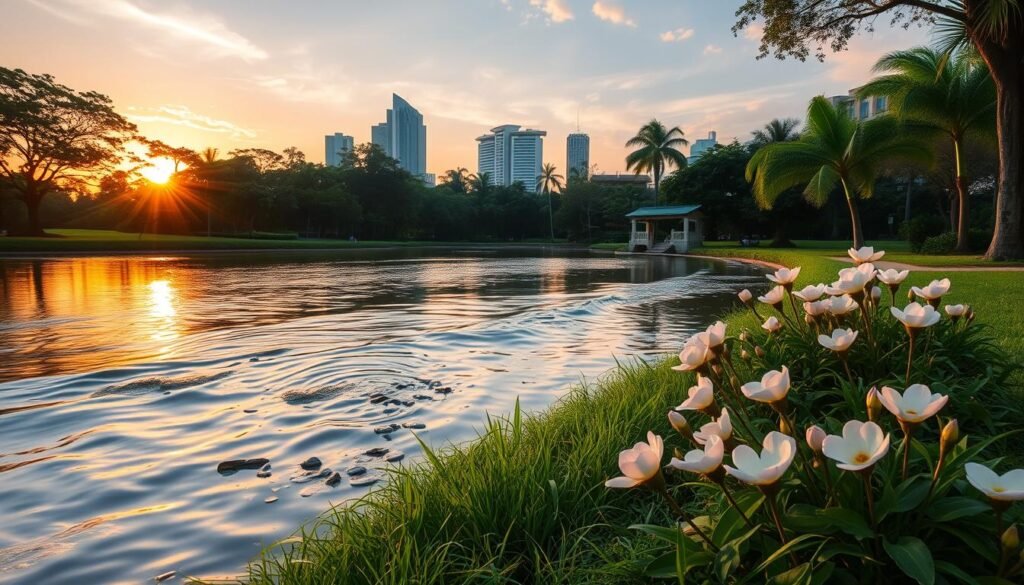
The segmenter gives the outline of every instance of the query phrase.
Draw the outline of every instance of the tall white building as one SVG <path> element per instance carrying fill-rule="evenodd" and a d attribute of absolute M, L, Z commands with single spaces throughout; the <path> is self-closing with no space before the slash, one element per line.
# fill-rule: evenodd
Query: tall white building
<path fill-rule="evenodd" d="M 399 162 L 400 167 L 421 179 L 426 173 L 426 128 L 423 122 L 423 116 L 405 100 L 396 94 L 392 95 L 392 108 L 387 110 L 386 121 L 371 127 L 371 141 L 381 147 L 384 152 Z"/>
<path fill-rule="evenodd" d="M 334 134 L 325 136 L 325 164 L 328 166 L 341 166 L 345 153 L 351 152 L 354 147 L 354 138 L 339 132 Z"/>
<path fill-rule="evenodd" d="M 839 95 L 826 98 L 835 106 L 841 106 L 845 107 L 849 116 L 855 120 L 862 121 L 875 117 L 888 111 L 888 101 L 886 97 L 882 96 L 868 96 L 863 98 L 859 98 L 855 95 L 860 88 L 855 88 L 846 95 Z"/>
<path fill-rule="evenodd" d="M 492 129 L 491 133 L 478 137 L 478 174 L 487 173 L 492 185 L 510 186 L 517 181 L 521 182 L 528 192 L 536 192 L 537 181 L 541 173 L 543 157 L 543 138 L 547 133 L 541 130 L 523 129 L 517 125 L 502 125 Z"/>
<path fill-rule="evenodd" d="M 687 157 L 687 163 L 695 163 L 704 153 L 718 144 L 717 137 L 717 133 L 714 131 L 710 131 L 707 139 L 697 139 L 691 147 L 689 157 Z"/>
<path fill-rule="evenodd" d="M 568 178 L 574 176 L 574 171 L 581 176 L 585 176 L 589 169 L 590 164 L 589 145 L 589 135 L 577 132 L 568 134 L 567 139 L 566 176 Z"/>

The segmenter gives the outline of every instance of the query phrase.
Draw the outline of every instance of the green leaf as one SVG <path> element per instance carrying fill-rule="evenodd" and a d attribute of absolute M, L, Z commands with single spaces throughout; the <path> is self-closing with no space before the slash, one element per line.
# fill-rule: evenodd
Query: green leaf
<path fill-rule="evenodd" d="M 930 551 L 924 542 L 915 537 L 903 536 L 894 543 L 887 539 L 883 539 L 883 547 L 889 556 L 904 573 L 922 585 L 935 585 L 935 565 Z"/>
<path fill-rule="evenodd" d="M 715 559 L 715 572 L 719 577 L 722 582 L 726 582 L 728 577 L 740 566 L 742 553 L 741 547 L 759 530 L 759 526 L 756 526 L 744 534 L 722 545 Z"/>
<path fill-rule="evenodd" d="M 911 478 L 901 484 L 897 489 L 897 501 L 892 512 L 901 513 L 906 512 L 914 509 L 918 507 L 928 494 L 931 482 L 930 478 L 923 480 L 920 477 L 916 478 Z"/>
<path fill-rule="evenodd" d="M 722 514 L 711 535 L 711 539 L 718 547 L 733 539 L 738 532 L 746 527 L 745 522 L 734 507 L 728 506 Z M 737 495 L 735 499 L 748 518 L 753 518 L 753 514 L 762 506 L 765 500 L 764 496 L 757 492 L 748 492 Z"/>
<path fill-rule="evenodd" d="M 644 575 L 653 578 L 669 578 L 678 577 L 677 551 L 672 551 L 664 554 L 656 558 L 646 565 L 644 569 Z M 688 552 L 684 555 L 685 561 L 683 568 L 683 576 L 695 568 L 706 567 L 710 566 L 714 559 L 714 554 L 703 552 Z"/>
<path fill-rule="evenodd" d="M 978 585 L 979 583 L 976 579 L 965 572 L 954 564 L 946 561 L 935 561 L 936 570 L 941 573 L 951 576 L 968 585 Z"/>
<path fill-rule="evenodd" d="M 783 522 L 797 532 L 816 532 L 822 534 L 833 534 L 838 530 L 860 539 L 871 538 L 874 533 L 867 521 L 860 513 L 846 508 L 835 507 L 833 508 L 819 509 L 806 505 L 798 505 L 788 509 Z"/>
<path fill-rule="evenodd" d="M 951 496 L 935 501 L 928 507 L 927 515 L 934 520 L 940 522 L 946 522 L 965 517 L 988 513 L 992 510 L 988 504 L 980 500 L 968 497 L 958 496 Z"/>

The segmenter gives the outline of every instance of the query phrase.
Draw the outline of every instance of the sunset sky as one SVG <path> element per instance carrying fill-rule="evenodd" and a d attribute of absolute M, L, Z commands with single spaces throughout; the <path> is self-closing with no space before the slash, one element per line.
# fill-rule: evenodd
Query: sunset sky
<path fill-rule="evenodd" d="M 812 95 L 843 93 L 867 80 L 873 61 L 884 52 L 928 41 L 922 30 L 891 30 L 881 21 L 877 34 L 859 36 L 849 52 L 831 57 L 826 63 L 766 60 L 756 61 L 756 30 L 734 37 L 730 30 L 739 1 L 665 0 L 425 0 L 282 2 L 275 0 L 5 0 L 0 25 L 0 65 L 51 74 L 72 88 L 102 91 L 149 137 L 194 148 L 299 147 L 313 162 L 323 162 L 323 135 L 339 131 L 368 142 L 371 124 L 382 121 L 392 92 L 399 93 L 423 113 L 428 129 L 428 171 L 439 174 L 454 166 L 476 167 L 475 137 L 497 124 L 512 123 L 547 130 L 545 161 L 565 169 L 565 135 L 579 124 L 591 137 L 591 159 L 603 173 L 624 169 L 624 141 L 651 116 L 682 127 L 691 141 L 717 129 L 720 141 L 747 140 L 750 131 L 774 117 L 801 116 Z"/>

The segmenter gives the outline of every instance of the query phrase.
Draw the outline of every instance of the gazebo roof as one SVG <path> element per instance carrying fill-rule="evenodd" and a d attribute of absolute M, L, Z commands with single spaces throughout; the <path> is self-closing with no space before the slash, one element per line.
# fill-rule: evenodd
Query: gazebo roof
<path fill-rule="evenodd" d="M 701 205 L 696 204 L 694 205 L 660 206 L 644 207 L 639 208 L 625 215 L 625 217 L 632 219 L 643 219 L 652 218 L 659 219 L 682 218 L 700 209 Z"/>

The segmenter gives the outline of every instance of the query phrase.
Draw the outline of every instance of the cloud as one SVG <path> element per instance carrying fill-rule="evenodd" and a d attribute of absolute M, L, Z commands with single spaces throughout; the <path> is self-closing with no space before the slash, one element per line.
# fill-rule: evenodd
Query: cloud
<path fill-rule="evenodd" d="M 194 43 L 214 57 L 234 57 L 249 62 L 267 59 L 269 55 L 243 36 L 231 30 L 222 22 L 212 15 L 189 12 L 174 14 L 167 12 L 160 13 L 147 10 L 127 0 L 29 0 L 35 5 L 66 20 L 81 25 L 92 24 L 109 28 L 109 19 L 119 20 L 163 33 L 176 40 Z M 99 17 L 94 21 L 90 21 L 89 16 Z"/>
<path fill-rule="evenodd" d="M 703 54 L 705 55 L 718 54 L 722 53 L 723 49 L 722 48 L 712 44 L 707 44 L 703 50 Z"/>
<path fill-rule="evenodd" d="M 547 16 L 550 21 L 556 23 L 561 23 L 573 19 L 574 15 L 570 8 L 566 5 L 566 0 L 530 0 L 530 5 L 541 9 Z"/>
<path fill-rule="evenodd" d="M 760 42 L 764 33 L 764 29 L 762 25 L 756 23 L 752 23 L 743 30 L 743 35 L 746 39 L 758 42 Z"/>
<path fill-rule="evenodd" d="M 138 123 L 149 123 L 166 124 L 190 128 L 199 131 L 227 135 L 234 139 L 253 139 L 257 137 L 257 133 L 253 130 L 238 126 L 228 121 L 216 119 L 193 111 L 185 105 L 164 105 L 156 108 L 145 108 L 129 107 L 126 116 L 129 120 Z"/>
<path fill-rule="evenodd" d="M 593 3 L 592 10 L 593 14 L 603 21 L 610 22 L 616 25 L 622 25 L 630 27 L 636 27 L 636 23 L 626 15 L 625 10 L 620 6 L 609 0 L 598 0 Z"/>
<path fill-rule="evenodd" d="M 659 35 L 660 40 L 667 43 L 676 42 L 681 42 L 693 37 L 695 32 L 694 29 L 680 28 L 664 32 Z"/>

